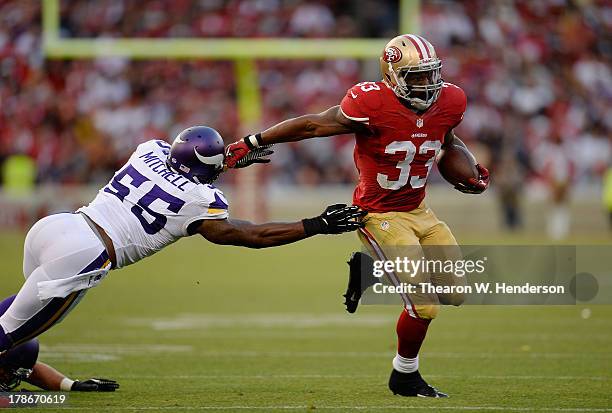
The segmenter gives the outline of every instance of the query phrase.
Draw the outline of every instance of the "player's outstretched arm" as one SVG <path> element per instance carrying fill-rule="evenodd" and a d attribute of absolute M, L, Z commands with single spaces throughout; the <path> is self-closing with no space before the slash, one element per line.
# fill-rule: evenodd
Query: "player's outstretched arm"
<path fill-rule="evenodd" d="M 38 362 L 34 365 L 32 373 L 27 380 L 27 382 L 45 390 L 56 391 L 76 391 L 99 392 L 112 392 L 119 388 L 119 384 L 113 380 L 97 378 L 86 380 L 87 381 L 72 380 L 52 367 L 44 363 Z"/>
<path fill-rule="evenodd" d="M 488 169 L 478 163 L 465 144 L 460 138 L 455 135 L 453 128 L 446 133 L 443 148 L 452 145 L 456 145 L 464 147 L 472 156 L 475 162 L 475 166 L 479 173 L 479 180 L 474 179 L 468 184 L 454 186 L 458 191 L 471 194 L 479 194 L 485 191 L 489 187 L 490 175 Z"/>
<path fill-rule="evenodd" d="M 347 206 L 343 204 L 330 205 L 320 216 L 292 223 L 273 223 L 255 224 L 245 221 L 225 219 L 221 220 L 203 220 L 197 231 L 201 235 L 209 241 L 218 244 L 240 246 L 251 248 L 262 248 L 278 246 L 295 242 L 317 234 L 338 234 L 353 231 L 363 226 L 360 220 L 367 212 L 361 211 L 355 206 Z"/>
<path fill-rule="evenodd" d="M 227 146 L 226 153 L 225 165 L 230 168 L 234 168 L 238 161 L 246 156 L 249 152 L 261 147 L 278 143 L 298 141 L 311 138 L 332 136 L 341 134 L 352 133 L 362 130 L 365 126 L 358 122 L 348 119 L 343 115 L 338 104 L 319 114 L 309 114 L 283 121 L 271 127 L 260 133 L 248 136 Z"/>
<path fill-rule="evenodd" d="M 262 145 L 296 141 L 312 138 L 320 137 L 324 137 L 357 132 L 364 126 L 360 123 L 349 119 L 343 115 L 338 104 L 318 114 L 309 114 L 283 121 L 271 127 L 260 133 L 259 139 Z"/>

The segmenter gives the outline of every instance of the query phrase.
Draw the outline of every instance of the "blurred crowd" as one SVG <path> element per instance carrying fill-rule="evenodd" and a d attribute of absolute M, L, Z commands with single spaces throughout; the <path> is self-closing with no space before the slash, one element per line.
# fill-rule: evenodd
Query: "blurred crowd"
<path fill-rule="evenodd" d="M 64 36 L 73 37 L 254 37 L 299 37 L 318 38 L 341 37 L 393 37 L 397 31 L 398 21 L 398 1 L 355 0 L 324 0 L 320 1 L 286 0 L 151 0 L 144 1 L 128 0 L 98 0 L 94 2 L 82 0 L 62 0 L 62 30 Z"/>
<path fill-rule="evenodd" d="M 525 1 L 470 0 L 466 1 L 424 1 L 421 8 L 421 33 L 433 43 L 444 63 L 443 78 L 462 87 L 468 95 L 468 110 L 458 132 L 490 165 L 500 192 L 509 205 L 526 179 L 558 179 L 560 159 L 565 159 L 564 178 L 580 182 L 598 182 L 611 161 L 610 134 L 612 127 L 612 76 L 610 65 L 612 7 L 608 1 L 549 0 Z M 36 161 L 38 183 L 102 183 L 139 142 L 155 137 L 170 139 L 177 131 L 190 124 L 207 124 L 216 127 L 229 142 L 247 132 L 239 126 L 232 63 L 220 61 L 127 60 L 118 58 L 94 60 L 45 60 L 41 52 L 41 13 L 39 0 L 0 0 L 0 162 L 14 154 L 26 154 Z M 208 0 L 99 0 L 61 0 L 61 32 L 63 37 L 365 37 L 390 38 L 398 34 L 398 1 Z M 258 69 L 263 101 L 263 128 L 286 118 L 320 110 L 339 103 L 349 86 L 362 80 L 378 80 L 377 63 L 346 59 L 321 61 L 258 61 Z M 310 185 L 353 182 L 356 176 L 352 159 L 352 139 L 347 137 L 281 146 L 269 170 L 278 182 Z"/>

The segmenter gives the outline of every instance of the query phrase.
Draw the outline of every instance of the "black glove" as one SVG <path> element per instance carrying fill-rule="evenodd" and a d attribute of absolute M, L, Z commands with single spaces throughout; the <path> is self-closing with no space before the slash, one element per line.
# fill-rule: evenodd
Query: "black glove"
<path fill-rule="evenodd" d="M 244 168 L 256 163 L 269 163 L 271 159 L 263 157 L 268 156 L 275 152 L 271 149 L 273 145 L 264 145 L 250 151 L 243 157 L 237 161 L 233 167 L 236 168 Z"/>
<path fill-rule="evenodd" d="M 377 283 L 381 280 L 373 276 L 374 264 L 373 258 L 364 253 L 358 252 L 354 252 L 347 263 L 349 266 L 349 279 L 346 293 L 344 294 L 346 310 L 350 313 L 354 313 L 358 307 L 359 301 L 362 295 L 368 288 Z"/>
<path fill-rule="evenodd" d="M 113 392 L 121 386 L 116 382 L 117 381 L 101 378 L 93 378 L 82 382 L 77 380 L 72 384 L 71 391 L 90 392 Z"/>
<path fill-rule="evenodd" d="M 302 220 L 305 232 L 307 236 L 318 234 L 338 234 L 352 231 L 364 227 L 364 223 L 360 222 L 360 218 L 367 215 L 367 211 L 360 211 L 358 206 L 348 206 L 345 204 L 335 204 L 327 207 L 323 213 L 318 217 Z"/>

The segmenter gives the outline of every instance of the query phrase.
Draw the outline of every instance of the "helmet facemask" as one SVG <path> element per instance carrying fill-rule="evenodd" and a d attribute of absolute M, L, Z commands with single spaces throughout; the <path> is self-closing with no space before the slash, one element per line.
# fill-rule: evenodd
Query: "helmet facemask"
<path fill-rule="evenodd" d="M 392 89 L 397 96 L 409 102 L 409 104 L 418 110 L 427 110 L 438 98 L 443 85 L 441 74 L 442 62 L 438 59 L 431 59 L 431 62 L 424 62 L 416 66 L 401 67 L 395 71 L 389 62 L 389 72 L 392 74 L 395 85 L 391 85 Z M 415 84 L 415 78 L 419 78 L 425 74 L 427 78 L 427 84 Z"/>
<path fill-rule="evenodd" d="M 219 175 L 223 172 L 223 165 L 219 165 L 221 166 L 216 166 L 213 174 L 208 176 L 196 175 L 194 176 L 194 180 L 201 184 L 211 184 L 218 179 Z"/>
<path fill-rule="evenodd" d="M 213 174 L 201 175 L 189 174 L 179 171 L 174 167 L 170 161 L 170 154 L 166 162 L 166 166 L 169 170 L 173 172 L 184 176 L 188 179 L 197 184 L 211 184 L 216 181 L 224 169 L 223 165 L 216 165 Z"/>
<path fill-rule="evenodd" d="M 0 391 L 5 392 L 11 391 L 16 388 L 20 384 L 22 380 L 26 380 L 29 378 L 33 371 L 32 369 L 22 368 L 0 368 Z"/>

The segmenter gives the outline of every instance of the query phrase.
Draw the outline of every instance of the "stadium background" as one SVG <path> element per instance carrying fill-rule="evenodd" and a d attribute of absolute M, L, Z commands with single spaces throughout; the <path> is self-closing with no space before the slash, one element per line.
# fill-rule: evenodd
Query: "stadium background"
<path fill-rule="evenodd" d="M 0 161 L 2 172 L 0 257 L 4 268 L 0 293 L 7 296 L 19 287 L 23 233 L 36 218 L 55 211 L 72 209 L 89 200 L 137 144 L 152 137 L 170 138 L 187 125 L 206 124 L 219 129 L 227 143 L 280 120 L 337 105 L 348 88 L 358 81 L 378 80 L 378 46 L 407 26 L 431 40 L 444 62 L 443 77 L 466 90 L 469 106 L 458 133 L 493 174 L 491 189 L 478 198 L 453 191 L 434 171 L 428 189 L 429 204 L 450 225 L 461 243 L 608 243 L 612 196 L 610 168 L 612 74 L 610 68 L 610 32 L 612 9 L 605 1 L 303 1 L 299 0 L 165 1 L 0 0 Z M 249 251 L 211 246 L 198 240 L 185 240 L 141 264 L 114 274 L 89 296 L 63 324 L 43 337 L 44 358 L 71 374 L 116 376 L 125 384 L 122 399 L 85 396 L 74 401 L 80 407 L 193 409 L 203 406 L 293 407 L 297 409 L 360 406 L 369 411 L 395 411 L 402 401 L 386 397 L 384 383 L 393 346 L 394 308 L 362 308 L 356 318 L 345 317 L 338 299 L 345 280 L 344 258 L 360 244 L 348 236 L 312 240 L 271 251 Z M 450 387 L 458 397 L 446 407 L 550 408 L 551 393 L 557 400 L 553 408 L 609 408 L 610 398 L 585 397 L 580 388 L 605 395 L 610 383 L 610 308 L 470 308 L 443 312 L 424 348 L 432 354 L 424 368 L 443 389 Z M 271 165 L 223 175 L 218 185 L 229 194 L 232 215 L 288 219 L 316 213 L 328 202 L 349 201 L 355 177 L 350 136 L 277 146 Z M 240 60 L 183 56 L 179 58 L 90 57 L 94 54 L 112 54 L 100 39 L 285 39 L 290 53 L 299 53 L 297 39 L 319 42 L 322 51 L 333 40 L 358 40 L 341 58 L 273 59 Z M 96 41 L 104 46 L 56 49 L 44 44 L 43 5 L 58 5 L 57 31 L 62 40 Z M 558 176 L 568 183 L 569 232 L 560 231 L 550 219 Z M 256 188 L 255 202 L 236 187 Z M 484 384 L 492 394 L 476 396 Z M 282 55 L 282 47 L 267 52 Z M 172 399 L 182 390 L 184 399 Z"/>

